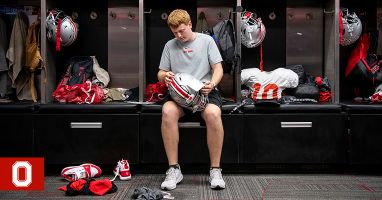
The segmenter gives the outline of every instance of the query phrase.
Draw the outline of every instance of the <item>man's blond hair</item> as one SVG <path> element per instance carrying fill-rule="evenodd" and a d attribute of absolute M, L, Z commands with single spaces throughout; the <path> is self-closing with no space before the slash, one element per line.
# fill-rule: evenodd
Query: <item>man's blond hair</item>
<path fill-rule="evenodd" d="M 170 28 L 176 28 L 180 26 L 182 24 L 189 25 L 187 24 L 191 21 L 190 16 L 187 11 L 180 9 L 176 9 L 171 12 L 167 19 L 167 23 Z"/>

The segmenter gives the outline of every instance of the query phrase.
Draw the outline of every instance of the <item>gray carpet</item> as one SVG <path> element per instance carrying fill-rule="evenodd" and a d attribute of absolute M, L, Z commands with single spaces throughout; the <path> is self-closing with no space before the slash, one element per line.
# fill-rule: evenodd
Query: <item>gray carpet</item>
<path fill-rule="evenodd" d="M 277 199 L 347 199 L 382 199 L 382 176 L 327 175 L 287 175 L 241 174 L 223 175 L 228 187 L 224 190 L 210 190 L 208 183 L 208 176 L 204 174 L 192 175 L 187 174 L 177 188 L 169 193 L 177 199 L 217 200 Z M 68 183 L 68 182 L 57 176 L 47 176 L 45 179 L 45 188 L 43 192 L 36 191 L 26 192 L 0 191 L 0 199 L 131 199 L 134 189 L 143 186 L 158 190 L 161 182 L 164 178 L 164 174 L 140 174 L 135 176 L 129 181 L 114 181 L 118 188 L 118 192 L 102 196 L 81 196 L 71 197 L 65 196 L 64 192 L 57 190 L 57 188 Z M 112 178 L 111 177 L 100 177 L 102 178 Z"/>

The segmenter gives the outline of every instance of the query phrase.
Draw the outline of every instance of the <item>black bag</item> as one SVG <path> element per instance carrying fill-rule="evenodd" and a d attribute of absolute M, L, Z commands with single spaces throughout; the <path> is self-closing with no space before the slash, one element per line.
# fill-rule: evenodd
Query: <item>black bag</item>
<path fill-rule="evenodd" d="M 382 81 L 382 59 L 378 56 L 374 54 L 368 54 L 365 59 L 362 59 L 358 61 L 356 65 L 352 71 L 350 75 L 351 78 L 358 82 L 369 81 L 374 81 L 374 79 L 378 81 Z"/>
<path fill-rule="evenodd" d="M 363 88 L 367 88 L 375 84 L 375 80 L 382 81 L 382 59 L 380 55 L 376 55 L 376 51 L 378 42 L 378 30 L 374 30 L 363 34 L 359 40 L 358 44 L 349 57 L 348 62 L 345 73 L 345 77 L 348 77 L 353 83 L 357 87 Z"/>
<path fill-rule="evenodd" d="M 299 79 L 299 84 L 302 84 L 306 82 L 307 75 L 306 74 L 304 69 L 302 65 L 289 65 L 284 68 L 289 69 L 291 70 L 297 74 Z"/>
<path fill-rule="evenodd" d="M 293 96 L 294 96 L 299 99 L 313 99 L 318 101 L 319 99 L 319 90 L 317 86 L 312 84 L 306 83 L 302 84 L 299 84 L 294 90 L 294 92 Z"/>
<path fill-rule="evenodd" d="M 203 33 L 205 33 L 212 36 L 214 39 L 216 43 L 221 54 L 223 60 L 222 64 L 224 73 L 231 73 L 233 70 L 236 62 L 236 58 L 235 43 L 236 42 L 235 31 L 233 23 L 231 19 L 227 19 L 229 20 L 223 20 L 218 23 L 213 27 L 206 32 Z"/>
<path fill-rule="evenodd" d="M 91 80 L 91 79 L 93 75 L 93 61 L 91 57 L 89 56 L 78 56 L 74 57 L 70 57 L 68 65 L 67 73 L 70 73 L 69 78 L 67 84 L 68 85 L 80 84 L 86 82 L 86 80 Z"/>

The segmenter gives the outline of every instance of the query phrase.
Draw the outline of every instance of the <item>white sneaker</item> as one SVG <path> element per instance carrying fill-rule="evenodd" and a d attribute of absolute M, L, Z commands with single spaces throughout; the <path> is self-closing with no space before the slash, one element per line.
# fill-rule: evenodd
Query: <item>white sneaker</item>
<path fill-rule="evenodd" d="M 80 179 L 87 179 L 99 177 L 101 175 L 102 171 L 99 166 L 90 163 L 86 163 L 79 166 L 74 166 L 66 167 L 61 171 L 61 175 L 67 180 L 71 182 L 74 181 L 76 181 Z"/>
<path fill-rule="evenodd" d="M 131 179 L 131 175 L 130 168 L 129 164 L 127 160 L 121 159 L 123 160 L 119 160 L 116 167 L 114 168 L 113 172 L 115 175 L 115 177 L 111 180 L 114 181 L 117 175 L 118 177 L 119 175 L 120 180 L 129 180 Z"/>
<path fill-rule="evenodd" d="M 222 169 L 220 168 L 214 168 L 210 169 L 210 178 L 209 176 L 210 187 L 213 189 L 224 189 L 225 187 L 225 181 L 223 180 L 222 173 L 221 174 Z"/>
<path fill-rule="evenodd" d="M 163 181 L 161 185 L 161 189 L 166 190 L 171 190 L 175 189 L 177 184 L 182 181 L 183 177 L 182 173 L 181 172 L 180 167 L 178 168 L 171 167 L 167 170 L 166 175 L 166 177 L 164 181 Z"/>

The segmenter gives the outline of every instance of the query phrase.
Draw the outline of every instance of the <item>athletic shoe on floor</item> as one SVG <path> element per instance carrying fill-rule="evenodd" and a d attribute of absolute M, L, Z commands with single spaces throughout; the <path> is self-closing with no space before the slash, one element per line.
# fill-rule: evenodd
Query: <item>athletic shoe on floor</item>
<path fill-rule="evenodd" d="M 74 181 L 76 181 L 80 179 L 88 179 L 98 177 L 101 175 L 102 171 L 98 166 L 90 163 L 86 163 L 79 166 L 74 166 L 66 167 L 61 171 L 61 175 L 67 180 L 71 182 Z"/>
<path fill-rule="evenodd" d="M 183 177 L 182 173 L 181 172 L 180 166 L 179 165 L 175 167 L 173 166 L 172 166 L 168 169 L 166 173 L 166 177 L 164 181 L 163 181 L 161 185 L 161 189 L 166 190 L 171 190 L 175 189 L 177 184 L 182 181 Z"/>
<path fill-rule="evenodd" d="M 225 187 L 225 181 L 223 180 L 222 173 L 221 174 L 222 169 L 220 168 L 211 168 L 210 171 L 210 178 L 209 176 L 210 187 L 213 189 L 224 189 Z"/>
<path fill-rule="evenodd" d="M 116 167 L 114 168 L 113 172 L 115 176 L 114 178 L 113 181 L 116 177 L 117 176 L 119 176 L 120 180 L 130 180 L 131 178 L 130 168 L 129 164 L 127 160 L 121 159 L 123 160 L 119 160 Z"/>

